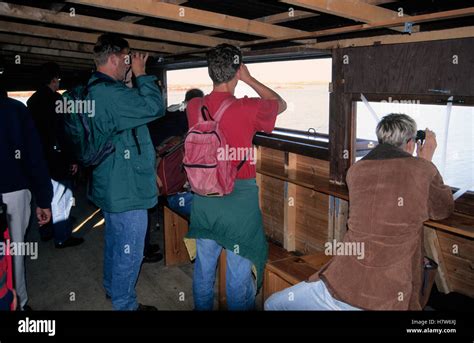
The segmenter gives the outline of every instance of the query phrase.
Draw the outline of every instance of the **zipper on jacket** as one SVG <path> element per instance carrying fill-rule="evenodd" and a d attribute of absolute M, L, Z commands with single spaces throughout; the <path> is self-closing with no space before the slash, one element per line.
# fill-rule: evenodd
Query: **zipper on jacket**
<path fill-rule="evenodd" d="M 132 134 L 137 147 L 138 155 L 141 155 L 141 149 L 138 139 L 137 133 L 137 129 L 135 128 L 132 129 Z"/>
<path fill-rule="evenodd" d="M 198 164 L 187 164 L 183 163 L 184 168 L 185 167 L 194 168 L 216 168 L 217 166 L 217 164 L 210 165 Z"/>

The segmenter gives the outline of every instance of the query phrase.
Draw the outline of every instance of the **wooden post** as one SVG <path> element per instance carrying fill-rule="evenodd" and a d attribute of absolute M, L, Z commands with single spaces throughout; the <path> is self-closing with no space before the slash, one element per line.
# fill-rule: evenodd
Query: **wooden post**
<path fill-rule="evenodd" d="M 450 289 L 448 275 L 444 261 L 440 245 L 438 239 L 437 234 L 435 229 L 424 226 L 424 243 L 425 251 L 427 256 L 435 261 L 438 265 L 438 272 L 435 280 L 437 287 L 439 291 L 447 294 L 451 291 Z"/>
<path fill-rule="evenodd" d="M 284 248 L 288 251 L 296 251 L 296 195 L 297 185 L 289 182 L 285 182 L 285 192 L 284 215 L 284 239 L 283 244 Z M 290 175 L 296 171 L 297 161 L 297 155 L 292 153 L 288 153 L 288 163 L 284 165 L 288 175 Z"/>
<path fill-rule="evenodd" d="M 343 238 L 347 230 L 348 208 L 348 202 L 342 199 L 338 198 L 333 198 L 335 199 L 334 218 L 334 234 L 333 238 L 337 241 L 342 241 Z"/>
<path fill-rule="evenodd" d="M 327 238 L 328 242 L 332 242 L 334 238 L 334 234 L 335 216 L 335 197 L 329 194 L 328 199 L 329 197 L 328 206 L 328 231 Z"/>
<path fill-rule="evenodd" d="M 353 107 L 351 94 L 344 93 L 345 83 L 343 69 L 344 64 L 350 63 L 350 56 L 344 54 L 345 49 L 334 49 L 332 56 L 332 64 L 333 68 L 332 75 L 332 91 L 330 95 L 329 141 L 330 169 L 330 182 L 337 184 L 345 184 L 345 178 L 347 170 L 350 166 L 355 157 L 354 145 L 355 135 L 355 122 L 353 116 Z"/>
<path fill-rule="evenodd" d="M 219 259 L 218 266 L 218 281 L 219 279 L 218 288 L 218 302 L 219 310 L 226 310 L 227 308 L 226 297 L 226 250 L 222 249 Z"/>
<path fill-rule="evenodd" d="M 258 171 L 260 170 L 261 166 L 261 149 L 258 145 L 256 148 L 257 149 L 256 164 L 257 173 L 256 176 L 256 181 L 258 188 L 259 186 L 259 191 L 258 195 L 259 197 L 259 205 L 261 210 L 262 208 L 262 176 Z"/>

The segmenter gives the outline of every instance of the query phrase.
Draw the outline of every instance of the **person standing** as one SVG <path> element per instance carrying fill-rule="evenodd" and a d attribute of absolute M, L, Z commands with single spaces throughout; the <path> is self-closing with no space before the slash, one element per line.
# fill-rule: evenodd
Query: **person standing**
<path fill-rule="evenodd" d="M 269 133 L 273 131 L 277 115 L 286 110 L 286 102 L 275 92 L 252 77 L 248 69 L 242 62 L 242 55 L 238 48 L 228 44 L 221 44 L 212 49 L 207 56 L 209 74 L 213 82 L 213 91 L 202 99 L 211 116 L 216 113 L 222 104 L 232 102 L 224 113 L 219 124 L 230 150 L 247 152 L 248 156 L 241 156 L 236 163 L 246 159 L 237 173 L 234 189 L 230 194 L 220 197 L 208 197 L 194 194 L 191 211 L 189 237 L 197 240 L 197 255 L 194 269 L 193 288 L 195 310 L 212 310 L 214 299 L 214 287 L 217 262 L 222 249 L 226 249 L 227 272 L 226 277 L 226 287 L 228 310 L 252 310 L 255 306 L 256 289 L 252 273 L 253 265 L 257 273 L 257 288 L 261 286 L 268 248 L 264 232 L 258 197 L 258 188 L 256 182 L 256 170 L 254 161 L 252 140 L 256 132 L 261 131 Z M 201 98 L 193 98 L 187 105 L 187 112 L 189 127 L 196 125 L 201 114 Z M 255 90 L 259 97 L 253 98 L 235 98 L 234 93 L 239 81 L 244 82 Z M 231 160 L 232 156 L 225 156 Z"/>
<path fill-rule="evenodd" d="M 23 243 L 30 218 L 31 191 L 35 197 L 36 205 L 36 215 L 39 225 L 43 226 L 51 220 L 51 204 L 53 193 L 51 181 L 43 154 L 40 139 L 30 114 L 25 105 L 18 101 L 7 97 L 7 94 L 0 82 L 0 200 L 7 205 L 6 212 L 7 222 L 1 225 L 7 225 L 10 231 L 11 242 Z M 24 255 L 13 255 L 13 279 L 18 299 L 18 307 L 22 310 L 28 309 L 28 298 L 26 285 Z M 6 275 L 0 275 L 0 308 L 8 308 L 8 303 L 13 300 L 14 292 L 6 288 L 4 282 Z M 5 256 L 0 262 L 5 267 L 6 259 Z"/>
<path fill-rule="evenodd" d="M 105 221 L 104 274 L 104 286 L 107 296 L 111 298 L 114 310 L 157 310 L 153 307 L 137 303 L 135 287 L 143 257 L 145 235 L 147 228 L 147 210 L 157 204 L 158 193 L 155 175 L 155 153 L 146 124 L 164 114 L 164 107 L 160 90 L 155 82 L 157 77 L 145 74 L 145 67 L 148 56 L 138 53 L 131 54 L 128 43 L 125 39 L 113 34 L 103 34 L 98 39 L 93 51 L 97 69 L 88 82 L 90 99 L 95 102 L 95 114 L 92 120 L 91 131 L 98 135 L 103 135 L 111 139 L 115 147 L 114 152 L 105 158 L 93 171 L 89 199 L 102 209 Z M 136 88 L 129 88 L 124 83 L 130 67 L 135 77 Z"/>
<path fill-rule="evenodd" d="M 78 166 L 74 161 L 74 154 L 64 130 L 64 119 L 63 114 L 56 111 L 57 101 L 61 101 L 61 96 L 58 92 L 60 81 L 60 68 L 55 62 L 49 62 L 41 65 L 40 78 L 40 86 L 34 94 L 28 99 L 27 104 L 37 128 L 40 136 L 53 187 L 53 197 L 51 205 L 52 211 L 52 224 L 40 230 L 42 240 L 46 241 L 54 237 L 55 247 L 60 248 L 72 247 L 83 243 L 83 238 L 72 237 L 72 224 L 69 217 L 74 200 L 72 190 L 72 177 L 77 171 Z"/>

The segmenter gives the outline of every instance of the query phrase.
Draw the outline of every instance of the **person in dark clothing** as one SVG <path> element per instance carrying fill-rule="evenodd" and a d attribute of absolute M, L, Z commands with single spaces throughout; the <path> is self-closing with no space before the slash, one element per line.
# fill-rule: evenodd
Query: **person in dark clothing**
<path fill-rule="evenodd" d="M 182 103 L 172 105 L 167 108 L 164 116 L 148 124 L 148 127 L 153 144 L 156 150 L 166 139 L 175 136 L 184 136 L 188 130 L 188 124 L 186 114 L 186 105 L 191 99 L 204 96 L 203 90 L 197 89 L 191 89 L 186 92 L 184 101 Z M 150 217 L 154 211 L 154 209 L 150 209 L 148 214 L 149 218 L 148 224 L 149 223 L 145 239 L 145 246 L 143 263 L 153 263 L 164 259 L 158 244 L 151 244 L 150 240 L 151 222 Z"/>
<path fill-rule="evenodd" d="M 28 99 L 27 104 L 37 128 L 40 136 L 53 187 L 52 214 L 52 225 L 47 227 L 40 231 L 43 240 L 48 240 L 54 236 L 55 245 L 58 249 L 77 245 L 83 243 L 83 238 L 71 237 L 72 227 L 69 216 L 73 201 L 71 178 L 77 171 L 78 166 L 74 163 L 73 152 L 64 130 L 64 116 L 57 110 L 57 104 L 61 102 L 61 96 L 58 92 L 60 79 L 60 69 L 56 63 L 50 62 L 41 66 L 40 79 L 41 85 L 35 93 Z"/>
<path fill-rule="evenodd" d="M 165 116 L 162 117 L 148 124 L 150 135 L 155 148 L 168 138 L 174 136 L 184 136 L 188 130 L 188 124 L 186 114 L 186 107 L 188 102 L 195 97 L 203 97 L 204 93 L 199 89 L 189 89 L 185 95 L 185 99 L 182 103 L 169 106 L 166 110 Z"/>
<path fill-rule="evenodd" d="M 2 223 L 8 226 L 12 243 L 23 243 L 30 218 L 30 212 L 31 190 L 35 197 L 37 206 L 36 213 L 39 225 L 43 226 L 51 220 L 51 204 L 53 193 L 47 166 L 44 159 L 41 143 L 35 126 L 25 105 L 18 101 L 7 97 L 7 94 L 0 81 L 0 198 L 6 205 L 7 223 Z M 18 307 L 23 310 L 28 300 L 25 277 L 24 255 L 13 255 L 13 261 L 14 273 L 13 278 L 18 298 Z M 14 300 L 14 290 L 1 283 L 5 281 L 4 267 L 6 267 L 5 258 L 0 263 L 0 308 L 9 309 L 9 303 Z"/>

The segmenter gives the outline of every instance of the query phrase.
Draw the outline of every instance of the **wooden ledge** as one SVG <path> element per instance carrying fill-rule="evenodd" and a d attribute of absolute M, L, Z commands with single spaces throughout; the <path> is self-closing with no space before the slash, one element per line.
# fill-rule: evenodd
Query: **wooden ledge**
<path fill-rule="evenodd" d="M 427 226 L 437 229 L 456 234 L 473 239 L 474 239 L 474 217 L 463 214 L 462 213 L 454 212 L 451 216 L 445 219 L 436 221 L 433 220 L 429 220 L 424 223 Z"/>
<path fill-rule="evenodd" d="M 290 171 L 287 173 L 280 168 L 273 168 L 269 166 L 265 166 L 264 168 L 258 168 L 257 172 L 263 175 L 271 177 L 285 181 L 325 194 L 337 197 L 345 200 L 349 199 L 348 191 L 346 186 L 341 186 L 330 183 L 328 178 L 315 175 L 312 175 L 298 171 Z"/>

